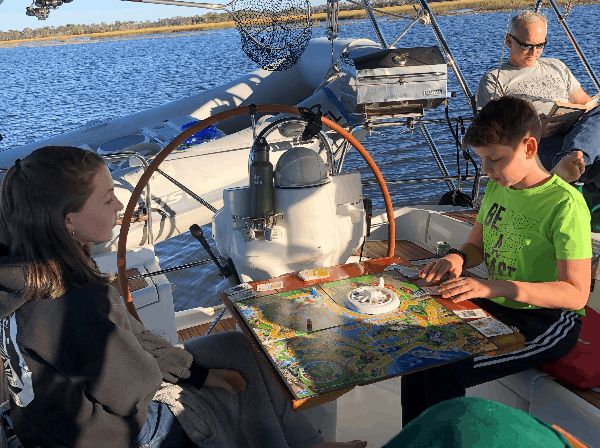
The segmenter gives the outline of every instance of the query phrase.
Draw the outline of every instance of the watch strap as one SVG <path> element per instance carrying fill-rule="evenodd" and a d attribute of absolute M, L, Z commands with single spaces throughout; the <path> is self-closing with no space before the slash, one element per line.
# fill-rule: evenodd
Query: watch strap
<path fill-rule="evenodd" d="M 466 253 L 454 248 L 450 248 L 446 253 L 446 255 L 451 254 L 456 254 L 462 257 L 463 261 L 462 265 L 464 266 L 466 262 L 467 258 L 467 257 Z"/>

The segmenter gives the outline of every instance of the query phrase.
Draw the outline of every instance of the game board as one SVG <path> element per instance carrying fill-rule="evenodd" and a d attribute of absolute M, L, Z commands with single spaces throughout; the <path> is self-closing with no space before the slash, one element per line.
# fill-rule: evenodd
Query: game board
<path fill-rule="evenodd" d="M 325 283 L 317 286 L 245 299 L 234 304 L 255 334 L 294 395 L 298 399 L 346 387 L 413 371 L 435 363 L 441 363 L 493 350 L 498 348 L 480 333 L 399 274 L 392 271 Z M 361 314 L 346 308 L 348 292 L 363 286 L 379 285 L 381 276 L 386 287 L 396 293 L 401 301 L 398 309 L 379 315 Z M 307 330 L 307 319 L 311 319 L 312 331 Z"/>

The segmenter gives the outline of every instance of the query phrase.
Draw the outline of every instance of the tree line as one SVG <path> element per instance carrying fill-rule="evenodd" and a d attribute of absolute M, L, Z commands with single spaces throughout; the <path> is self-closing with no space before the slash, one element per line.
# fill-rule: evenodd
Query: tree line
<path fill-rule="evenodd" d="M 210 13 L 188 17 L 177 17 L 152 21 L 147 20 L 143 22 L 125 21 L 126 22 L 117 21 L 113 24 L 107 24 L 103 22 L 99 24 L 83 25 L 77 25 L 71 24 L 56 27 L 52 26 L 34 29 L 26 28 L 22 31 L 12 30 L 5 32 L 0 31 L 0 41 L 42 38 L 57 36 L 72 36 L 119 31 L 124 31 L 163 27 L 186 26 L 192 25 L 223 22 L 232 20 L 231 16 L 227 13 L 222 13 L 208 12 Z M 372 2 L 373 6 L 379 8 L 383 7 L 396 6 L 412 3 L 412 0 L 380 0 Z M 357 10 L 356 5 L 350 3 L 340 2 L 340 10 Z M 321 5 L 310 8 L 313 14 L 326 12 L 326 5 Z M 60 11 L 53 11 L 54 14 L 60 14 Z"/>

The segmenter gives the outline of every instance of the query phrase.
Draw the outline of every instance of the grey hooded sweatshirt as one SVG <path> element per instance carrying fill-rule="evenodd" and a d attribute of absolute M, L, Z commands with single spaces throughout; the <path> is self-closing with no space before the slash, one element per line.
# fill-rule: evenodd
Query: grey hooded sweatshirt
<path fill-rule="evenodd" d="M 72 287 L 60 298 L 26 302 L 21 293 L 24 286 L 23 260 L 10 256 L 8 247 L 0 242 L 0 352 L 10 388 L 10 411 L 16 433 L 24 447 L 63 448 L 127 448 L 140 432 L 147 418 L 147 407 L 163 380 L 174 383 L 181 379 L 201 388 L 209 371 L 193 363 L 191 354 L 170 344 L 147 330 L 127 312 L 116 289 L 111 285 L 91 284 L 85 287 Z"/>

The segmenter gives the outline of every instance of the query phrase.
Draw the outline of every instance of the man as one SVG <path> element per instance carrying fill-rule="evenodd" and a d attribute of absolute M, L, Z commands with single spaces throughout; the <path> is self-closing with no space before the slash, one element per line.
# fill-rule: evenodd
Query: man
<path fill-rule="evenodd" d="M 551 117 L 547 115 L 555 101 L 584 104 L 591 99 L 583 90 L 578 82 L 563 62 L 557 59 L 549 58 L 539 59 L 546 43 L 547 22 L 544 16 L 532 11 L 525 11 L 512 18 L 510 28 L 505 40 L 510 52 L 509 60 L 498 69 L 488 72 L 481 80 L 476 93 L 476 104 L 479 109 L 494 98 L 505 95 L 511 95 L 527 99 L 534 104 L 542 122 L 542 139 L 540 143 L 539 155 L 542 165 L 568 182 L 578 180 L 588 166 L 588 171 L 580 180 L 584 182 L 590 182 L 600 169 L 600 108 L 597 107 L 585 114 L 571 130 L 564 129 L 564 120 L 559 114 Z M 596 161 L 597 169 L 590 170 L 591 165 Z"/>

